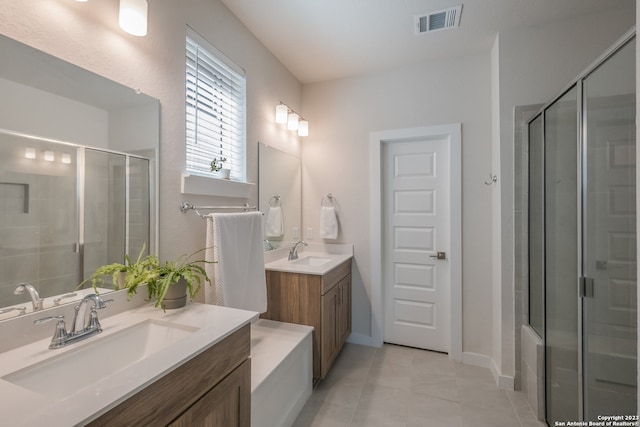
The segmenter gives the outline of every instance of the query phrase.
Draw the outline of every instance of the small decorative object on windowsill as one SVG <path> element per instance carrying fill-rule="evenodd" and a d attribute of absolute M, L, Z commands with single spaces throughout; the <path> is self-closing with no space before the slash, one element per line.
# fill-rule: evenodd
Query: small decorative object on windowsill
<path fill-rule="evenodd" d="M 182 255 L 175 261 L 167 261 L 161 262 L 157 256 L 153 255 L 143 256 L 145 250 L 144 246 L 135 262 L 131 262 L 129 256 L 125 254 L 125 264 L 117 263 L 101 266 L 84 281 L 80 285 L 90 282 L 97 294 L 97 285 L 104 286 L 104 276 L 112 276 L 114 289 L 126 289 L 130 298 L 137 292 L 138 285 L 147 284 L 149 300 L 155 299 L 155 307 L 159 307 L 164 310 L 182 307 L 186 304 L 186 296 L 193 300 L 200 290 L 204 281 L 212 284 L 204 269 L 204 264 L 212 261 L 198 260 L 188 261 L 191 257 L 206 249 L 201 249 L 188 256 Z"/>
<path fill-rule="evenodd" d="M 217 173 L 218 176 L 223 179 L 229 179 L 230 175 L 230 169 L 222 167 L 225 161 L 226 163 L 227 159 L 223 157 L 218 158 L 214 158 L 210 164 L 211 168 L 211 171 Z"/>

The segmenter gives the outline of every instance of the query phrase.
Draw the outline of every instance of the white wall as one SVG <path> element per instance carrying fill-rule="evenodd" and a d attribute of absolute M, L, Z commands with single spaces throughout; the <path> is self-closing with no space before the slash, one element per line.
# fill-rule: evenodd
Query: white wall
<path fill-rule="evenodd" d="M 338 242 L 353 243 L 355 253 L 353 290 L 353 337 L 365 342 L 371 338 L 371 297 L 369 215 L 369 134 L 375 131 L 462 122 L 463 262 L 463 351 L 490 355 L 491 349 L 491 284 L 491 253 L 487 249 L 491 239 L 491 190 L 482 183 L 491 168 L 491 94 L 490 59 L 488 54 L 419 64 L 392 71 L 305 86 L 303 92 L 303 113 L 313 126 L 309 136 L 301 142 L 303 170 L 303 227 L 313 227 L 317 242 L 320 201 L 326 193 L 333 193 L 338 201 L 341 231 Z"/>
<path fill-rule="evenodd" d="M 228 202 L 213 198 L 180 196 L 180 177 L 184 167 L 185 120 L 184 115 L 185 33 L 187 23 L 246 70 L 248 81 L 247 89 L 248 117 L 247 139 L 248 149 L 248 180 L 257 181 L 257 142 L 260 141 L 295 154 L 299 153 L 298 139 L 273 123 L 274 107 L 280 100 L 287 103 L 293 108 L 300 109 L 302 88 L 300 84 L 218 0 L 155 0 L 149 2 L 149 21 L 148 36 L 141 38 L 130 36 L 118 28 L 118 1 L 94 1 L 85 3 L 55 0 L 26 1 L 0 0 L 0 33 L 70 62 L 159 99 L 161 104 L 160 157 L 160 252 L 162 257 L 173 258 L 183 253 L 190 253 L 204 246 L 204 223 L 194 214 L 182 214 L 178 208 L 180 201 L 209 204 Z M 248 203 L 257 203 L 257 195 L 254 190 Z"/>

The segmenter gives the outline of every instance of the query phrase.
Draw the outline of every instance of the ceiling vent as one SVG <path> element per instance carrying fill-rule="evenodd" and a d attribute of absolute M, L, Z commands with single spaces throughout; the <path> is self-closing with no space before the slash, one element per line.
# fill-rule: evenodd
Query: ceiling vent
<path fill-rule="evenodd" d="M 419 15 L 415 17 L 415 31 L 417 35 L 447 29 L 458 27 L 459 25 L 462 8 L 462 4 L 450 8 L 433 12 L 423 15 Z"/>

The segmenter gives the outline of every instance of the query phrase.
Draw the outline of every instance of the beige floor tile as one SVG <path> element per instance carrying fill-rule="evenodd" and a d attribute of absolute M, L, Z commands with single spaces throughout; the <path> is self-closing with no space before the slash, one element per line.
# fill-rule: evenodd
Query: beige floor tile
<path fill-rule="evenodd" d="M 411 392 L 418 395 L 443 399 L 456 402 L 460 401 L 458 390 L 457 382 L 455 378 L 448 375 L 439 374 L 435 373 L 431 374 L 425 374 L 421 372 L 411 376 Z"/>
<path fill-rule="evenodd" d="M 407 421 L 407 427 L 458 427 L 462 426 L 462 413 L 460 403 L 436 398 L 413 395 L 410 400 Z"/>
<path fill-rule="evenodd" d="M 332 427 L 355 426 L 378 427 L 441 427 L 545 427 L 535 417 L 523 393 L 498 389 L 489 370 L 449 361 L 448 355 L 387 344 L 378 349 L 347 343 L 326 379 L 317 386 L 294 425 L 298 427 L 328 426 Z"/>
<path fill-rule="evenodd" d="M 355 409 L 335 403 L 309 399 L 294 423 L 292 427 L 350 427 Z"/>
<path fill-rule="evenodd" d="M 421 352 L 425 350 L 419 350 L 407 347 L 389 344 L 385 344 L 377 350 L 374 357 L 374 361 L 380 361 L 391 362 L 398 365 L 402 365 L 407 367 L 411 367 L 416 353 Z"/>
<path fill-rule="evenodd" d="M 385 358 L 377 358 L 373 360 L 367 379 L 367 384 L 371 384 L 394 388 L 409 391 L 411 386 L 411 370 L 410 366 L 399 364 Z"/>

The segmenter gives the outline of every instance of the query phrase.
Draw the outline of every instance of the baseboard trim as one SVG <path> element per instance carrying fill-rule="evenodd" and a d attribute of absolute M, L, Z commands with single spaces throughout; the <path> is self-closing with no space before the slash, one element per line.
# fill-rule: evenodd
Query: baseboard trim
<path fill-rule="evenodd" d="M 380 345 L 376 345 L 374 341 L 373 337 L 357 333 L 351 333 L 348 337 L 346 341 L 350 343 L 372 347 L 380 347 Z"/>
<path fill-rule="evenodd" d="M 509 390 L 514 390 L 514 377 L 500 374 L 499 370 L 495 362 L 491 357 L 480 354 L 467 352 L 463 352 L 462 359 L 462 363 L 465 364 L 489 369 L 497 386 L 502 389 Z"/>

